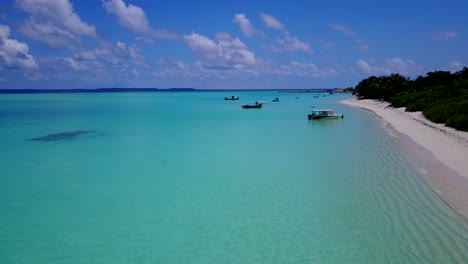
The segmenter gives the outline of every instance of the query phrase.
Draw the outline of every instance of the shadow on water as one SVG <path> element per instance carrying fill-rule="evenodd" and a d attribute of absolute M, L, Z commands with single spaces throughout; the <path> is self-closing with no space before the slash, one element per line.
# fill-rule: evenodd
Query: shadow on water
<path fill-rule="evenodd" d="M 313 120 L 308 120 L 309 126 L 316 127 L 328 127 L 341 126 L 343 122 L 343 119 L 339 118 L 341 119 L 331 119 Z"/>
<path fill-rule="evenodd" d="M 68 140 L 76 138 L 81 135 L 86 134 L 96 133 L 96 131 L 92 130 L 78 130 L 74 131 L 68 131 L 50 134 L 48 134 L 48 135 L 30 139 L 27 141 L 53 141 L 64 140 Z"/>

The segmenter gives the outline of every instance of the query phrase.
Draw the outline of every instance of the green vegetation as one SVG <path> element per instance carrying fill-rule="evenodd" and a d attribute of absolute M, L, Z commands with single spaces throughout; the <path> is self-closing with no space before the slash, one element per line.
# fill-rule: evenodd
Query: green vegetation
<path fill-rule="evenodd" d="M 399 74 L 392 74 L 388 76 L 377 77 L 373 76 L 361 81 L 355 88 L 353 94 L 363 99 L 380 99 L 390 102 L 392 107 L 406 107 L 407 112 L 422 111 L 425 117 L 436 123 L 441 123 L 459 130 L 468 131 L 468 68 L 464 67 L 461 71 L 453 73 L 446 71 L 429 72 L 426 77 L 420 76 L 414 80 L 406 78 Z"/>
<path fill-rule="evenodd" d="M 353 93 L 354 91 L 354 87 L 346 87 L 348 88 L 344 88 L 343 91 L 345 93 Z"/>

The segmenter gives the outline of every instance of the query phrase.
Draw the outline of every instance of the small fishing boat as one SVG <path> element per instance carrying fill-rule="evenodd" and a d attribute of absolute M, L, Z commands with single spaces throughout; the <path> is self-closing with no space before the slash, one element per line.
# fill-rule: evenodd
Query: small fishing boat
<path fill-rule="evenodd" d="M 255 108 L 260 108 L 262 107 L 262 103 L 255 102 L 255 104 L 251 105 L 242 105 L 242 108 L 246 109 Z"/>
<path fill-rule="evenodd" d="M 237 96 L 232 96 L 229 98 L 230 97 L 225 97 L 225 100 L 237 100 L 240 98 Z"/>
<path fill-rule="evenodd" d="M 332 109 L 314 109 L 311 114 L 308 115 L 308 120 L 312 120 L 329 119 L 335 119 L 344 118 L 344 115 L 335 113 Z"/>

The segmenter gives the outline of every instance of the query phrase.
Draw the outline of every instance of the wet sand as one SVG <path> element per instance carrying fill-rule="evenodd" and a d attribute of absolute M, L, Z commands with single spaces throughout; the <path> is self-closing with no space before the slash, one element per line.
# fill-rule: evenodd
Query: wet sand
<path fill-rule="evenodd" d="M 355 98 L 342 101 L 343 104 L 361 108 L 374 112 L 378 116 L 382 118 L 384 122 L 396 132 L 394 136 L 403 153 L 408 156 L 409 160 L 419 169 L 421 174 L 430 186 L 454 209 L 468 218 L 468 132 L 457 131 L 442 124 L 436 124 L 426 119 L 421 112 L 405 112 L 403 108 L 395 108 L 389 107 L 389 103 L 377 100 L 357 100 Z"/>

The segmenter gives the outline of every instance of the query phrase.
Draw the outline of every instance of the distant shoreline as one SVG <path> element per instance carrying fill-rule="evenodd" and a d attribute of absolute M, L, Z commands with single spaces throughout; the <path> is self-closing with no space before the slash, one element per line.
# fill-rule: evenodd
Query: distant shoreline
<path fill-rule="evenodd" d="M 117 93 L 140 92 L 230 92 L 253 91 L 267 91 L 288 92 L 292 93 L 323 92 L 328 92 L 336 90 L 332 88 L 328 89 L 327 88 L 319 89 L 209 89 L 187 88 L 169 88 L 165 89 L 159 88 L 95 88 L 93 89 L 0 89 L 0 94 L 34 94 L 57 93 Z"/>
<path fill-rule="evenodd" d="M 396 131 L 403 136 L 396 136 L 397 144 L 401 147 L 404 154 L 408 155 L 411 162 L 424 171 L 423 175 L 425 179 L 434 190 L 451 206 L 467 218 L 468 216 L 468 132 L 458 131 L 452 128 L 439 124 L 434 123 L 428 120 L 419 112 L 405 112 L 403 108 L 395 108 L 389 107 L 389 103 L 384 101 L 367 99 L 363 100 L 358 100 L 354 98 L 341 101 L 344 104 L 365 109 L 371 111 L 387 123 Z"/>

